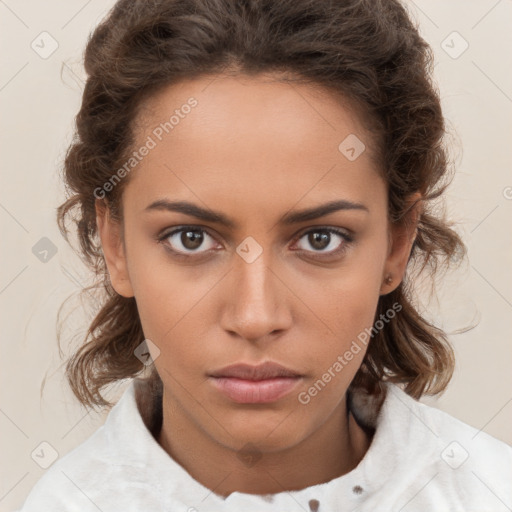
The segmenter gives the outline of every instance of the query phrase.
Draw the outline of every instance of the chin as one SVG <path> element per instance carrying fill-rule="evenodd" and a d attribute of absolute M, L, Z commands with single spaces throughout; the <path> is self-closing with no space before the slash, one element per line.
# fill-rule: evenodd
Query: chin
<path fill-rule="evenodd" d="M 283 415 L 280 420 L 282 423 L 262 418 L 262 420 L 252 420 L 247 417 L 234 421 L 225 421 L 222 423 L 229 435 L 223 429 L 222 434 L 224 442 L 220 442 L 235 451 L 255 450 L 262 452 L 276 452 L 292 448 L 307 436 L 306 432 L 299 431 L 289 428 L 292 426 L 283 420 L 287 415 Z"/>

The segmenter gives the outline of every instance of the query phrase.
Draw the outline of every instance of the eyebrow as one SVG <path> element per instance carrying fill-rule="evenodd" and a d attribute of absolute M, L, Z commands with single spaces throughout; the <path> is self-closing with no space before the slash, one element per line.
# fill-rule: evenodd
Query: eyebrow
<path fill-rule="evenodd" d="M 209 222 L 221 224 L 232 229 L 237 227 L 236 222 L 223 214 L 223 213 L 203 208 L 193 203 L 186 201 L 170 201 L 166 199 L 160 199 L 155 201 L 146 207 L 144 211 L 169 211 L 181 213 Z M 289 212 L 281 217 L 280 223 L 284 225 L 290 225 L 316 219 L 337 211 L 344 210 L 357 210 L 369 212 L 369 208 L 360 203 L 356 203 L 348 200 L 336 200 L 314 207 L 298 211 Z"/>

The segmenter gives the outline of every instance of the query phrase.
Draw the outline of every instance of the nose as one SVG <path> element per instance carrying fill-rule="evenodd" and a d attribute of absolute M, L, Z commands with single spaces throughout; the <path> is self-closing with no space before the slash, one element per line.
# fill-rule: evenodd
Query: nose
<path fill-rule="evenodd" d="M 290 296 L 293 296 L 276 267 L 272 268 L 272 263 L 264 252 L 254 261 L 249 263 L 237 255 L 235 259 L 234 266 L 226 283 L 226 300 L 221 316 L 221 325 L 225 330 L 238 337 L 253 342 L 262 342 L 288 329 L 292 321 L 292 314 L 290 310 Z"/>

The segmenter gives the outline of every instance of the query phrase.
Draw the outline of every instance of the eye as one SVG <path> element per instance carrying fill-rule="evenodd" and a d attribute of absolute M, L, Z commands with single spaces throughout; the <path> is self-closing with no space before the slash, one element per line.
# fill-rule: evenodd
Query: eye
<path fill-rule="evenodd" d="M 190 226 L 183 226 L 164 234 L 158 238 L 159 242 L 165 243 L 167 248 L 178 255 L 187 256 L 197 254 L 203 254 L 214 247 L 214 244 L 205 244 L 205 240 L 209 239 L 213 239 L 204 229 Z M 202 248 L 205 250 L 198 250 Z"/>
<path fill-rule="evenodd" d="M 330 256 L 342 254 L 354 239 L 352 237 L 343 231 L 335 228 L 315 228 L 303 233 L 299 240 L 299 242 L 304 239 L 306 240 L 306 244 L 313 248 L 313 250 L 306 248 L 299 248 L 299 250 L 316 253 L 321 255 L 325 254 Z"/>
<path fill-rule="evenodd" d="M 196 255 L 204 255 L 215 248 L 214 238 L 204 229 L 197 226 L 181 226 L 156 237 L 159 243 L 163 243 L 167 250 L 171 251 L 176 257 L 190 257 Z M 326 256 L 330 257 L 343 254 L 353 240 L 352 236 L 339 229 L 329 227 L 309 229 L 299 237 L 298 242 L 304 239 L 310 248 L 299 247 L 298 251 L 316 254 L 321 257 Z"/>

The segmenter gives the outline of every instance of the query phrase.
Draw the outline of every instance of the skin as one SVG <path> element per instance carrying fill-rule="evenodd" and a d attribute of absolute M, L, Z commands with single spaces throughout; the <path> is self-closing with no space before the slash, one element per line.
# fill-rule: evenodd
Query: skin
<path fill-rule="evenodd" d="M 402 280 L 413 241 L 421 202 L 410 210 L 411 227 L 390 226 L 387 219 L 387 188 L 370 157 L 372 141 L 363 124 L 346 103 L 318 87 L 285 83 L 262 76 L 204 77 L 169 86 L 147 100 L 137 122 L 137 147 L 141 146 L 154 129 L 193 95 L 199 104 L 153 148 L 132 173 L 123 192 L 124 231 L 97 200 L 97 222 L 112 285 L 121 296 L 136 298 L 144 333 L 161 352 L 151 351 L 164 386 L 162 429 L 157 439 L 161 446 L 198 481 L 223 497 L 235 492 L 263 494 L 303 488 L 336 478 L 352 470 L 367 452 L 371 439 L 347 412 L 346 391 L 364 358 L 364 348 L 306 405 L 300 403 L 297 395 L 311 387 L 373 322 L 379 297 L 394 290 Z M 271 404 L 237 404 L 215 389 L 207 374 L 237 361 L 253 364 L 271 360 L 305 375 L 295 391 Z M 237 224 L 234 228 L 171 211 L 144 211 L 154 200 L 187 200 L 202 207 L 221 212 Z M 284 225 L 279 221 L 284 214 L 341 199 L 364 204 L 369 210 L 343 210 L 293 225 Z M 348 134 L 356 134 L 367 148 L 355 161 L 349 161 L 337 148 Z M 181 232 L 159 243 L 155 237 L 181 225 L 205 228 L 202 244 L 195 244 Z M 261 246 L 262 253 L 249 264 L 235 250 L 249 235 Z M 249 442 L 261 458 L 251 465 L 238 456 Z M 306 233 L 312 228 L 329 237 L 321 247 Z M 347 243 L 340 235 L 325 233 L 328 226 L 353 234 L 353 242 Z M 166 250 L 166 245 L 190 257 L 180 259 Z M 389 273 L 394 277 L 391 285 L 384 282 Z M 345 243 L 344 253 L 334 254 Z"/>

